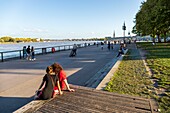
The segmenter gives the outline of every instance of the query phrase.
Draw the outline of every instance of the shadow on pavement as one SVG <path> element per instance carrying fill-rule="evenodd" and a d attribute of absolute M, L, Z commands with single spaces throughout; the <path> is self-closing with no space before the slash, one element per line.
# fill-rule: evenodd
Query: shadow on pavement
<path fill-rule="evenodd" d="M 0 97 L 0 112 L 3 113 L 11 113 L 23 106 L 27 104 L 28 103 L 33 100 L 33 97 L 27 97 L 29 98 L 23 97 Z"/>

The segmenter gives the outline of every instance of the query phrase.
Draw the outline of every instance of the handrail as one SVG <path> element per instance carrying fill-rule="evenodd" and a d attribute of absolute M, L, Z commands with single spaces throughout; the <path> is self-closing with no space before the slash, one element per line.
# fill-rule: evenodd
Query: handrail
<path fill-rule="evenodd" d="M 49 47 L 35 48 L 34 50 L 36 55 L 41 54 L 53 53 L 58 51 L 62 51 L 69 50 L 73 48 L 73 45 L 62 45 L 60 46 L 53 46 Z M 18 58 L 22 59 L 23 57 L 23 50 L 14 50 L 12 51 L 8 51 L 0 52 L 1 63 L 2 62 L 4 62 L 4 60 Z M 77 46 L 77 48 L 85 47 L 87 46 L 94 45 L 94 41 L 92 44 L 92 42 L 90 43 L 84 43 L 76 44 Z M 53 48 L 54 50 L 51 49 Z"/>

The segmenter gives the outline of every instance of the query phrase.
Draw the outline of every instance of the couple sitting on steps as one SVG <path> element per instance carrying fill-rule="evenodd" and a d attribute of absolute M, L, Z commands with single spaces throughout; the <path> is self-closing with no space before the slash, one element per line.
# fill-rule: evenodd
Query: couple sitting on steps
<path fill-rule="evenodd" d="M 35 97 L 35 99 L 42 100 L 46 100 L 52 98 L 56 96 L 56 94 L 62 95 L 64 93 L 61 91 L 66 90 L 67 90 L 71 92 L 74 92 L 75 90 L 70 88 L 68 83 L 67 80 L 66 74 L 63 69 L 61 65 L 57 63 L 56 63 L 52 64 L 53 65 L 47 67 L 45 76 L 44 76 L 41 84 L 39 88 Z"/>

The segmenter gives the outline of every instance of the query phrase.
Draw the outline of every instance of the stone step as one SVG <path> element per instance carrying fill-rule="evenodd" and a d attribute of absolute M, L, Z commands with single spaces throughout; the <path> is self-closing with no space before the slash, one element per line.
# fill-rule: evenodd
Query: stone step
<path fill-rule="evenodd" d="M 87 88 L 79 86 L 80 87 L 76 89 L 75 87 L 77 93 L 75 94 L 80 94 L 82 93 L 88 95 L 92 95 L 98 97 L 103 97 L 103 95 L 110 98 L 108 99 L 112 99 L 111 98 L 115 100 L 119 100 L 117 99 L 122 100 L 120 99 L 130 102 L 135 102 L 140 104 L 147 105 L 148 103 L 148 99 L 137 97 L 133 96 L 123 95 L 115 93 L 104 91 L 98 90 L 91 88 Z"/>
<path fill-rule="evenodd" d="M 71 96 L 69 96 L 71 99 L 74 98 L 80 99 L 85 98 L 88 100 L 88 99 L 91 100 L 97 100 L 97 103 L 101 103 L 100 102 L 103 104 L 112 103 L 110 104 L 116 105 L 129 107 L 139 109 L 145 109 L 149 110 L 150 109 L 149 104 L 150 103 L 145 103 L 145 104 L 138 102 L 140 101 L 136 102 L 135 100 L 127 101 L 127 99 L 116 98 L 113 96 L 112 96 L 102 95 L 104 96 L 100 95 L 101 96 L 96 95 L 95 91 L 94 94 L 82 93 L 77 92 L 79 93 L 68 94 Z"/>
<path fill-rule="evenodd" d="M 73 92 L 64 91 L 64 93 L 62 96 L 58 95 L 53 99 L 52 99 L 38 109 L 33 112 L 36 113 L 46 113 L 46 112 L 50 113 L 54 112 L 65 113 L 103 113 L 118 112 L 137 113 L 149 113 L 153 112 L 153 110 L 151 106 L 150 100 L 148 99 L 137 97 L 130 96 L 126 95 L 122 95 L 114 93 L 98 90 L 91 88 L 84 87 L 80 86 L 76 86 L 70 85 L 77 91 Z"/>
<path fill-rule="evenodd" d="M 90 109 L 95 109 L 95 111 L 104 112 L 108 112 L 117 111 L 121 109 L 121 111 L 123 111 L 140 112 L 146 111 L 150 112 L 150 109 L 140 108 L 142 109 L 132 106 L 127 106 L 128 103 L 109 101 L 105 101 L 99 100 L 95 98 L 91 98 L 80 96 L 74 95 L 76 96 L 72 96 L 72 94 L 70 94 L 69 97 L 65 98 L 66 97 L 60 97 L 56 99 L 58 101 L 54 102 L 55 101 L 48 102 L 52 104 L 57 104 L 59 101 L 64 103 L 68 103 L 68 102 L 72 103 L 72 105 L 71 109 L 73 107 L 74 107 L 73 105 L 76 105 L 76 107 L 80 107 L 79 108 L 83 106 L 83 107 Z"/>

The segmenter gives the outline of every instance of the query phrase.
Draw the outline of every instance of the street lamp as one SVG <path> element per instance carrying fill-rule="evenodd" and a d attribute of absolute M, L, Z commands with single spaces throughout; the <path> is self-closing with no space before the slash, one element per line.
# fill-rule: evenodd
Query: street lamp
<path fill-rule="evenodd" d="M 113 33 L 113 38 L 115 38 L 115 30 Z"/>
<path fill-rule="evenodd" d="M 125 29 L 126 31 L 125 21 L 122 27 L 123 32 L 124 42 L 125 44 Z"/>
<path fill-rule="evenodd" d="M 128 32 L 129 37 L 130 36 L 130 32 Z"/>

